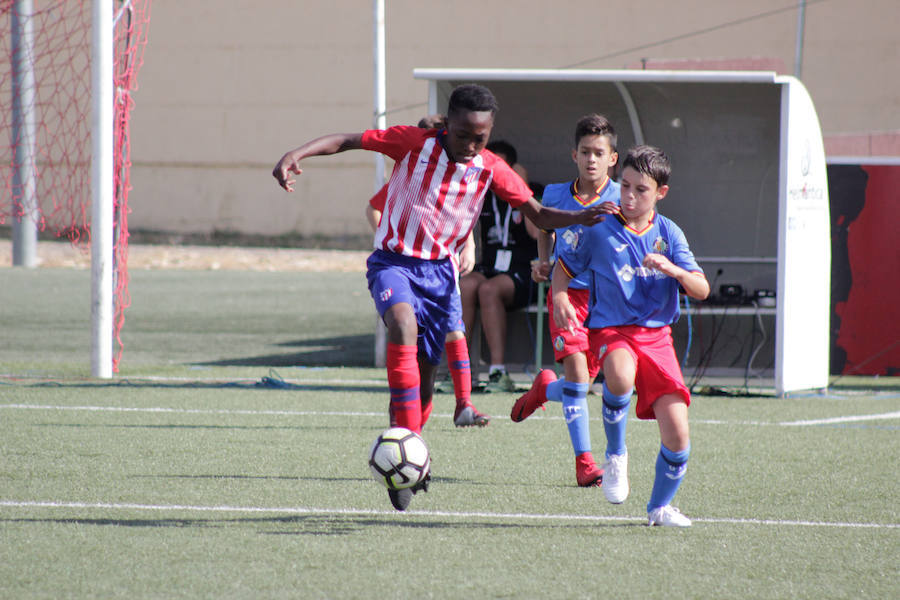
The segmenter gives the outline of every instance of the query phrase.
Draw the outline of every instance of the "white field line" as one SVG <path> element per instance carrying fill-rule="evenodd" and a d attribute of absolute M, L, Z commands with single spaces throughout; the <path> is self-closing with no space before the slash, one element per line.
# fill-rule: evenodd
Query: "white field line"
<path fill-rule="evenodd" d="M 161 505 L 122 503 L 0 500 L 0 508 L 51 509 L 91 509 L 125 511 L 178 512 L 311 515 L 384 516 L 400 517 L 415 516 L 467 519 L 554 521 L 607 522 L 646 522 L 646 517 L 561 514 L 545 514 L 486 512 L 422 511 L 413 510 L 402 513 L 384 510 L 318 508 L 306 507 L 267 507 L 245 506 Z M 844 528 L 899 529 L 900 523 L 867 523 L 731 518 L 691 518 L 696 523 L 790 526 Z"/>
<path fill-rule="evenodd" d="M 895 412 L 869 415 L 859 415 L 810 420 L 805 420 L 779 423 L 780 425 L 789 426 L 803 426 L 827 424 L 875 420 L 900 419 L 900 411 Z"/>
<path fill-rule="evenodd" d="M 72 411 L 101 412 L 193 414 L 224 415 L 265 416 L 330 416 L 353 417 L 383 417 L 385 412 L 339 411 L 260 410 L 256 409 L 192 409 L 165 407 L 136 407 L 72 405 L 13 404 L 0 404 L 0 409 L 21 410 Z M 693 419 L 691 424 L 722 425 L 776 426 L 811 426 L 852 422 L 900 419 L 900 411 L 895 412 L 867 415 L 852 415 L 813 420 L 777 422 L 753 421 L 733 421 Z M 537 414 L 532 419 L 564 420 L 562 416 L 541 415 Z M 447 418 L 453 415 L 434 413 L 434 417 Z M 599 421 L 602 417 L 592 417 L 590 421 Z"/>

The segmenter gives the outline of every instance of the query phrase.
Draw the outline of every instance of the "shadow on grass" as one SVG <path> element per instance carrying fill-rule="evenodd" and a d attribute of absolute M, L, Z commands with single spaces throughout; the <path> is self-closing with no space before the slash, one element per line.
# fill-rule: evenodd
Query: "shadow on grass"
<path fill-rule="evenodd" d="M 131 379 L 125 379 L 110 381 L 44 381 L 13 384 L 21 387 L 42 388 L 88 388 L 92 389 L 115 388 L 187 389 L 244 389 L 331 392 L 353 392 L 384 393 L 387 389 L 387 382 L 381 385 L 342 383 L 292 383 L 276 378 L 266 376 L 256 381 L 166 381 Z"/>
<path fill-rule="evenodd" d="M 215 474 L 158 474 L 154 475 L 130 475 L 129 479 L 189 479 L 246 480 L 279 480 L 325 482 L 333 483 L 340 482 L 369 482 L 373 479 L 366 477 L 334 477 L 312 476 L 272 475 Z M 457 484 L 494 486 L 496 484 L 484 482 L 478 482 L 467 479 L 448 477 L 434 477 L 433 481 L 439 485 L 452 484 Z M 555 485 L 547 485 L 544 487 L 558 487 Z M 536 487 L 532 484 L 527 484 L 527 487 Z"/>
<path fill-rule="evenodd" d="M 373 527 L 399 527 L 415 529 L 458 529 L 462 530 L 481 529 L 549 530 L 594 528 L 647 527 L 643 522 L 594 522 L 567 524 L 553 523 L 529 523 L 515 522 L 505 523 L 491 522 L 487 516 L 463 520 L 436 520 L 429 514 L 417 515 L 413 511 L 400 519 L 386 513 L 384 517 L 313 514 L 264 517 L 249 517 L 225 519 L 168 518 L 152 519 L 82 518 L 32 518 L 0 519 L 0 523 L 62 524 L 127 527 L 184 528 L 219 528 L 244 525 L 277 526 L 277 529 L 264 529 L 256 532 L 261 535 L 346 535 L 364 531 Z M 425 520 L 412 520 L 418 516 Z"/>
<path fill-rule="evenodd" d="M 282 430 L 307 432 L 312 431 L 346 431 L 346 425 L 324 426 L 263 426 L 192 424 L 106 424 L 84 423 L 36 423 L 34 427 L 53 427 L 77 429 L 81 428 L 88 429 L 139 429 L 162 430 L 189 430 L 260 431 L 278 431 Z"/>
<path fill-rule="evenodd" d="M 277 344 L 282 347 L 298 349 L 296 351 L 282 354 L 273 354 L 233 358 L 207 362 L 193 363 L 198 366 L 221 366 L 302 367 L 371 367 L 374 363 L 374 335 L 358 335 L 307 339 Z"/>
<path fill-rule="evenodd" d="M 131 479 L 187 479 L 191 480 L 196 479 L 229 480 L 266 480 L 311 481 L 336 483 L 339 482 L 351 482 L 356 483 L 373 481 L 369 478 L 357 477 L 325 477 L 319 476 L 313 477 L 309 477 L 282 475 L 234 475 L 212 474 L 165 474 L 161 475 L 132 475 L 128 477 Z"/>

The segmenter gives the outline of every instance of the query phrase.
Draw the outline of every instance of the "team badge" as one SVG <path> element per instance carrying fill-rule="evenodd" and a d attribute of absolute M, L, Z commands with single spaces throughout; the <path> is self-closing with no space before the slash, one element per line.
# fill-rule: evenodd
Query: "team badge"
<path fill-rule="evenodd" d="M 668 249 L 668 244 L 665 239 L 660 236 L 654 241 L 653 248 L 656 253 L 665 254 Z"/>
<path fill-rule="evenodd" d="M 393 293 L 392 287 L 382 291 L 380 295 L 380 298 L 381 302 L 386 302 L 392 297 Z"/>
<path fill-rule="evenodd" d="M 557 336 L 553 342 L 554 349 L 558 352 L 562 352 L 565 347 L 565 341 L 563 336 Z"/>
<path fill-rule="evenodd" d="M 579 240 L 581 236 L 581 231 L 580 226 L 577 230 L 574 228 L 570 228 L 565 230 L 562 235 L 562 238 L 566 245 L 573 249 L 577 248 Z"/>
<path fill-rule="evenodd" d="M 608 348 L 606 344 L 603 344 L 599 349 L 597 355 L 598 358 L 602 358 L 604 357 L 606 353 Z"/>

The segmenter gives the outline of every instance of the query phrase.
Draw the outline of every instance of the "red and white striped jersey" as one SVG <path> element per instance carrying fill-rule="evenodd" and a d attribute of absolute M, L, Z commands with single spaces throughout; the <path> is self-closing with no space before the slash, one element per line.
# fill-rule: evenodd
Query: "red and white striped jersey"
<path fill-rule="evenodd" d="M 362 144 L 363 149 L 381 152 L 396 162 L 388 184 L 386 205 L 374 239 L 374 248 L 423 259 L 441 259 L 456 256 L 478 218 L 486 191 L 490 190 L 514 207 L 524 204 L 532 195 L 526 183 L 501 159 L 486 149 L 466 165 L 450 160 L 441 143 L 443 132 L 408 126 L 399 126 L 381 130 L 369 130 L 363 133 Z"/>

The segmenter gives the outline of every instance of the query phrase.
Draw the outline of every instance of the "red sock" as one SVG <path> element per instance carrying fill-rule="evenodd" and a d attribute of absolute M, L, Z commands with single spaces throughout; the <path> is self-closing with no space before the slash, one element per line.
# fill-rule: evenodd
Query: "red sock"
<path fill-rule="evenodd" d="M 433 404 L 431 400 L 426 405 L 422 406 L 421 411 L 421 428 L 423 429 L 425 425 L 429 419 L 432 412 Z"/>
<path fill-rule="evenodd" d="M 470 363 L 467 344 L 465 338 L 446 342 L 445 347 L 447 358 L 449 371 L 453 382 L 456 399 L 457 408 L 468 406 L 471 402 L 471 391 L 472 387 Z"/>
<path fill-rule="evenodd" d="M 386 355 L 388 384 L 390 389 L 390 399 L 389 412 L 391 426 L 398 426 L 407 428 L 416 433 L 420 433 L 422 422 L 420 392 L 420 378 L 417 357 L 417 346 L 388 343 Z"/>

